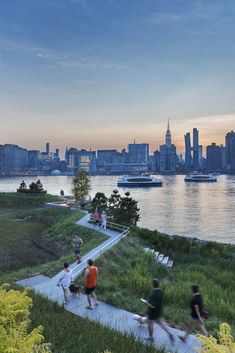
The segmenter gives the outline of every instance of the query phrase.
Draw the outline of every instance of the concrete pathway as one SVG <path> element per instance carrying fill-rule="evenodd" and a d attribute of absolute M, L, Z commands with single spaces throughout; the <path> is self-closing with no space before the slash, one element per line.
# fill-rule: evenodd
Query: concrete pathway
<path fill-rule="evenodd" d="M 85 294 L 74 298 L 71 294 L 68 305 L 64 306 L 65 310 L 84 318 L 94 321 L 123 333 L 128 333 L 133 335 L 138 340 L 145 342 L 144 338 L 147 334 L 147 329 L 146 325 L 142 327 L 138 327 L 137 322 L 133 319 L 134 314 L 99 301 L 99 305 L 92 310 L 88 310 L 85 308 L 87 304 L 87 300 Z M 187 343 L 182 343 L 178 336 L 183 334 L 183 332 L 176 329 L 170 328 L 170 330 L 175 337 L 175 341 L 172 346 L 166 333 L 156 324 L 154 330 L 154 334 L 155 342 L 152 344 L 157 348 L 164 347 L 166 352 L 179 353 L 195 353 L 195 347 L 199 346 L 200 342 L 195 336 L 191 335 L 189 337 Z M 32 287 L 36 292 L 41 294 L 51 300 L 55 301 L 61 305 L 63 305 L 63 293 L 61 288 L 56 286 L 60 277 L 61 272 L 52 278 L 40 275 L 16 282 L 25 287 Z M 104 231 L 97 228 L 98 230 L 108 235 L 109 239 L 91 251 L 83 257 L 83 262 L 78 265 L 75 263 L 70 266 L 73 271 L 74 277 L 76 277 L 83 272 L 87 265 L 87 258 L 98 258 L 102 253 L 115 244 L 120 240 L 120 233 L 108 230 Z M 92 224 L 88 223 L 89 215 L 87 215 L 77 222 L 77 224 L 90 228 L 94 228 Z"/>

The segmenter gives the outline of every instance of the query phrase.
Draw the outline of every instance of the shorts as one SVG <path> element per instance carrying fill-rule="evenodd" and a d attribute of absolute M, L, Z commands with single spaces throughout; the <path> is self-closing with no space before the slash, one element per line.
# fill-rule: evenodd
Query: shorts
<path fill-rule="evenodd" d="M 159 312 L 153 312 L 155 311 L 151 312 L 148 312 L 147 316 L 149 320 L 156 320 L 160 319 L 161 315 Z"/>
<path fill-rule="evenodd" d="M 75 253 L 76 255 L 80 255 L 81 249 L 75 249 Z"/>
<path fill-rule="evenodd" d="M 96 287 L 88 288 L 86 286 L 85 290 L 85 294 L 88 295 L 95 291 Z"/>
<path fill-rule="evenodd" d="M 189 320 L 197 322 L 195 321 L 199 321 L 199 318 L 194 316 L 190 315 Z"/>
<path fill-rule="evenodd" d="M 95 220 L 95 222 L 94 222 L 96 225 L 99 224 L 99 220 Z"/>

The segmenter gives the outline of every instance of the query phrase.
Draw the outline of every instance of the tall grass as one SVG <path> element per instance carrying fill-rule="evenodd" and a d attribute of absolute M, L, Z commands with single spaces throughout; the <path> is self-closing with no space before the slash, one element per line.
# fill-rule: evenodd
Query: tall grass
<path fill-rule="evenodd" d="M 47 201 L 58 199 L 50 195 L 38 195 L 8 194 L 0 193 L 0 266 L 1 282 L 5 280 L 10 281 L 41 273 L 51 275 L 60 270 L 64 261 L 74 262 L 76 258 L 72 251 L 74 251 L 72 241 L 74 234 L 79 233 L 84 242 L 81 254 L 83 255 L 105 240 L 106 236 L 94 230 L 88 229 L 79 226 L 74 223 L 84 215 L 81 211 L 77 211 L 54 209 L 46 209 L 41 207 Z"/>
<path fill-rule="evenodd" d="M 190 264 L 189 256 L 186 263 L 182 260 L 176 260 L 173 269 L 169 269 L 159 264 L 157 264 L 153 255 L 144 253 L 143 247 L 148 246 L 152 247 L 152 243 L 133 235 L 124 240 L 99 259 L 97 263 L 101 273 L 98 285 L 98 294 L 101 299 L 114 305 L 133 312 L 145 314 L 145 307 L 140 301 L 140 297 L 146 297 L 151 289 L 151 277 L 158 277 L 161 282 L 161 286 L 164 291 L 164 314 L 166 318 L 171 324 L 184 328 L 188 318 L 189 312 L 189 304 L 191 297 L 191 287 L 192 283 L 198 283 L 202 291 L 206 309 L 210 312 L 211 316 L 206 324 L 210 331 L 215 334 L 219 322 L 227 322 L 235 329 L 235 283 L 234 274 L 230 266 L 226 267 L 223 258 L 216 262 L 203 256 L 198 251 L 198 262 L 194 256 Z M 160 250 L 168 254 L 176 250 L 162 247 Z M 230 248 L 230 265 L 234 264 L 232 248 Z"/>

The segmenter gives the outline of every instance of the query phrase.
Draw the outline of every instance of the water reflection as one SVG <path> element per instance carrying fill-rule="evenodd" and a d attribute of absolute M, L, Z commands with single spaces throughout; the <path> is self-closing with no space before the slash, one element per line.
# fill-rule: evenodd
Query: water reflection
<path fill-rule="evenodd" d="M 132 195 L 139 203 L 141 219 L 139 225 L 147 228 L 154 229 L 171 234 L 176 234 L 223 242 L 235 243 L 235 176 L 226 176 L 224 175 L 218 176 L 218 183 L 184 183 L 184 176 L 176 175 L 178 176 L 161 176 L 163 183 L 163 188 L 149 188 L 147 189 L 135 188 L 130 189 Z M 59 195 L 60 190 L 63 189 L 66 194 L 70 194 L 72 186 L 72 177 L 64 176 L 40 177 L 45 189 L 50 193 Z M 98 190 L 109 196 L 112 192 L 116 187 L 117 176 L 96 176 L 91 178 L 92 187 L 91 194 L 93 197 Z M 16 190 L 23 178 L 0 178 L 0 191 L 12 192 Z M 35 178 L 25 176 L 24 179 L 28 186 Z M 123 195 L 127 190 L 126 188 L 118 188 Z"/>

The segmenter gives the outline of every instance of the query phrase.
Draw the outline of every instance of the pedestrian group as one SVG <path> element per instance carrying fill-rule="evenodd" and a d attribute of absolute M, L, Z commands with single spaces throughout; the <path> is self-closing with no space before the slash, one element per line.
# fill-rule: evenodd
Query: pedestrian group
<path fill-rule="evenodd" d="M 157 323 L 168 335 L 172 344 L 174 341 L 174 335 L 169 331 L 169 327 L 162 316 L 163 308 L 163 292 L 160 286 L 159 280 L 156 278 L 152 278 L 152 291 L 146 299 L 141 298 L 141 300 L 147 307 L 147 316 L 145 317 L 137 315 L 134 316 L 140 326 L 147 323 L 148 335 L 145 339 L 150 342 L 154 342 L 153 331 L 154 333 L 154 323 Z M 204 325 L 204 321 L 207 312 L 204 310 L 203 303 L 203 299 L 200 293 L 198 285 L 194 284 L 192 287 L 192 298 L 190 304 L 191 311 L 185 334 L 178 338 L 185 343 L 192 330 L 193 326 L 197 324 L 202 334 L 208 337 L 208 333 Z M 98 305 L 96 294 L 96 289 L 98 274 L 98 270 L 92 259 L 87 260 L 88 266 L 85 271 L 84 281 L 85 283 L 85 293 L 87 297 L 88 304 L 85 309 L 91 310 Z M 73 294 L 80 293 L 82 286 L 79 286 L 74 283 L 72 277 L 72 271 L 69 267 L 69 263 L 64 263 L 64 268 L 58 283 L 62 287 L 64 296 L 64 304 L 68 304 L 68 297 L 69 289 Z M 73 240 L 74 250 L 78 265 L 81 261 L 80 253 L 83 242 L 79 235 L 76 234 Z M 97 227 L 100 223 L 100 215 L 97 208 L 93 214 L 94 227 Z M 103 211 L 101 215 L 101 229 L 106 230 L 107 217 L 105 212 Z"/>

